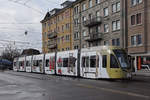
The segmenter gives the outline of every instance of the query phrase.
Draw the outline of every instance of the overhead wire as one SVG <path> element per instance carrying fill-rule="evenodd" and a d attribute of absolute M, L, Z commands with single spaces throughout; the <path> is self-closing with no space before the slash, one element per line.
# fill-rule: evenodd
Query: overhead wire
<path fill-rule="evenodd" d="M 20 0 L 19 1 L 17 0 L 18 1 L 9 0 L 8 1 L 16 3 L 22 5 L 35 11 L 43 15 L 44 13 L 37 9 L 30 6 L 25 3 L 19 2 Z"/>

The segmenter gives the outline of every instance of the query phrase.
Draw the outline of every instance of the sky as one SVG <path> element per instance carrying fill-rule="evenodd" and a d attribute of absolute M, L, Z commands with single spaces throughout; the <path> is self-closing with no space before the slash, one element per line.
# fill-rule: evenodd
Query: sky
<path fill-rule="evenodd" d="M 61 8 L 60 5 L 63 2 L 67 0 L 0 0 L 0 52 L 2 52 L 7 45 L 10 44 L 19 49 L 21 49 L 34 48 L 39 50 L 42 51 L 42 31 L 41 29 L 42 27 L 40 22 L 44 17 L 46 13 L 54 8 Z M 27 30 L 27 35 L 25 35 L 25 33 Z"/>

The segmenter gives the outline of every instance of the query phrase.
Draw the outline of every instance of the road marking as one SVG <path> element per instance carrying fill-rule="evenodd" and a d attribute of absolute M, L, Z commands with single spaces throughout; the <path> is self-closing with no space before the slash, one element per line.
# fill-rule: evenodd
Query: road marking
<path fill-rule="evenodd" d="M 148 96 L 144 95 L 131 92 L 129 92 L 117 90 L 105 88 L 97 87 L 92 86 L 83 84 L 75 84 L 78 86 L 86 88 L 95 89 L 101 90 L 109 92 L 121 94 L 126 95 L 138 97 L 149 99 L 150 99 L 150 96 Z"/>

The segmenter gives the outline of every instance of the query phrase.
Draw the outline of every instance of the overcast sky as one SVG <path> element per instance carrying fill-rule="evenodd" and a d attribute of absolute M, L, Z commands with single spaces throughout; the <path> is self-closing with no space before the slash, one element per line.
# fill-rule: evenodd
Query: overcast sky
<path fill-rule="evenodd" d="M 1 52 L 3 49 L 2 47 L 7 45 L 9 43 L 5 41 L 18 41 L 14 44 L 15 43 L 11 42 L 19 48 L 35 48 L 40 50 L 41 52 L 42 45 L 42 41 L 41 43 L 42 37 L 41 32 L 41 26 L 40 22 L 44 17 L 47 11 L 52 9 L 55 8 L 60 8 L 60 4 L 67 0 L 0 0 L 0 48 Z M 24 34 L 26 30 L 29 33 L 26 35 Z M 21 42 L 26 42 L 24 43 L 19 43 Z M 30 44 L 27 43 L 29 42 Z"/>

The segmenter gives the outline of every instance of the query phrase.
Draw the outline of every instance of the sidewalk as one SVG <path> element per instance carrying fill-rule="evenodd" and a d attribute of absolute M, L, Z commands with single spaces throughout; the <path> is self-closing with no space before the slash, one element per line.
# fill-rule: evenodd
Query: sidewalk
<path fill-rule="evenodd" d="M 134 76 L 134 75 L 137 76 L 141 76 L 150 77 L 150 70 L 140 70 L 131 74 Z"/>

